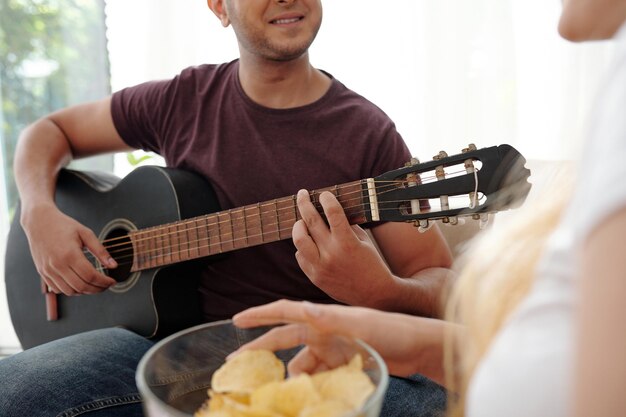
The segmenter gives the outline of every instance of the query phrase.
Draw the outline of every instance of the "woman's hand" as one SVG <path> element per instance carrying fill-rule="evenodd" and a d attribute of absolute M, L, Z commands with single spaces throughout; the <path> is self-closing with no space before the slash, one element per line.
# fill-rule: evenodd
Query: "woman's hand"
<path fill-rule="evenodd" d="M 384 312 L 367 308 L 317 304 L 283 300 L 252 308 L 235 315 L 233 319 L 235 325 L 244 328 L 266 325 L 287 324 L 271 330 L 257 339 L 243 346 L 238 350 L 251 349 L 261 349 L 280 350 L 305 345 L 304 349 L 291 361 L 288 367 L 290 374 L 297 374 L 301 372 L 313 373 L 345 364 L 349 359 L 343 346 L 347 337 L 361 339 L 374 348 L 384 359 L 391 374 L 406 376 L 416 373 L 421 373 L 439 382 L 443 382 L 443 346 L 444 330 L 448 325 L 443 321 L 395 313 Z"/>

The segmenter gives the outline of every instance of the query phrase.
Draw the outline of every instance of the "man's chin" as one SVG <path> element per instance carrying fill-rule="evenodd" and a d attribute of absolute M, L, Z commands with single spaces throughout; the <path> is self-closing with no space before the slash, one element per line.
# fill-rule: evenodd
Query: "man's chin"
<path fill-rule="evenodd" d="M 300 52 L 288 54 L 283 54 L 272 57 L 269 57 L 270 60 L 277 62 L 288 62 L 297 60 L 303 57 L 307 52 L 307 51 L 302 52 L 301 50 Z"/>

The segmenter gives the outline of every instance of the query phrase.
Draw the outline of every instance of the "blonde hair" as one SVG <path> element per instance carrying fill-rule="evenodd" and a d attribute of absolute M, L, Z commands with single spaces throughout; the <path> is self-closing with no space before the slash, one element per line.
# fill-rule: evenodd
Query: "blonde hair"
<path fill-rule="evenodd" d="M 554 174 L 542 191 L 534 190 L 535 199 L 529 198 L 522 207 L 499 218 L 493 226 L 472 241 L 470 246 L 459 259 L 456 267 L 461 272 L 450 294 L 446 308 L 446 319 L 464 325 L 465 331 L 462 335 L 447 335 L 445 351 L 446 376 L 450 389 L 457 394 L 449 397 L 448 416 L 463 416 L 468 384 L 479 362 L 488 349 L 494 337 L 510 314 L 529 291 L 534 280 L 536 266 L 548 238 L 557 225 L 569 195 L 566 191 L 569 176 L 563 169 Z"/>

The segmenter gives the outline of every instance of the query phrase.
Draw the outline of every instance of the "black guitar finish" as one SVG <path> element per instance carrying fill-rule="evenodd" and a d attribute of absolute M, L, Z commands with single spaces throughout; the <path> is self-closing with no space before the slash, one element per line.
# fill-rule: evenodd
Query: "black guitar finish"
<path fill-rule="evenodd" d="M 68 297 L 62 295 L 58 296 L 59 321 L 47 321 L 45 299 L 41 291 L 41 280 L 32 260 L 27 239 L 19 223 L 19 206 L 10 230 L 6 256 L 5 277 L 11 318 L 23 349 L 78 332 L 114 326 L 127 327 L 146 337 L 166 335 L 176 330 L 199 323 L 200 319 L 197 287 L 199 261 L 186 262 L 132 273 L 128 270 L 115 273 L 114 277 L 120 282 L 113 288 L 98 294 Z M 60 173 L 56 193 L 56 202 L 62 211 L 93 230 L 103 240 L 111 236 L 125 235 L 127 231 L 162 224 L 217 211 L 218 204 L 210 186 L 202 177 L 186 171 L 150 166 L 138 168 L 122 180 L 109 174 L 98 174 L 64 170 Z"/>

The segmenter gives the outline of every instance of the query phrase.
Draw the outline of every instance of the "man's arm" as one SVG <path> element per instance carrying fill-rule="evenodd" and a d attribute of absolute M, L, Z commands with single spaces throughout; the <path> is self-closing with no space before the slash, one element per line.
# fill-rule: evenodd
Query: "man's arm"
<path fill-rule="evenodd" d="M 439 317 L 441 309 L 441 293 L 450 277 L 451 254 L 438 229 L 434 228 L 423 234 L 408 224 L 384 224 L 372 230 L 382 253 L 387 262 L 381 257 L 376 247 L 367 234 L 359 226 L 350 226 L 341 205 L 331 193 L 321 193 L 320 200 L 328 222 L 328 226 L 311 203 L 307 192 L 303 190 L 298 193 L 297 205 L 303 218 L 294 225 L 292 236 L 297 250 L 296 258 L 301 268 L 312 282 L 336 300 L 348 304 L 433 317 Z"/>
<path fill-rule="evenodd" d="M 394 285 L 389 287 L 390 292 L 378 308 L 429 317 L 442 317 L 444 305 L 443 294 L 455 277 L 454 273 L 450 268 L 452 264 L 452 254 L 438 227 L 435 225 L 425 232 L 420 232 L 418 228 L 408 223 L 386 223 L 371 230 L 380 250 L 394 275 L 399 280 L 394 280 Z"/>
<path fill-rule="evenodd" d="M 87 260 L 83 254 L 83 248 L 87 248 L 106 266 L 115 268 L 115 263 L 92 231 L 60 212 L 54 202 L 54 191 L 59 170 L 73 159 L 109 152 L 129 150 L 115 129 L 110 112 L 110 97 L 100 101 L 80 105 L 55 112 L 35 122 L 23 131 L 18 142 L 14 160 L 15 178 L 21 201 L 21 223 L 28 238 L 32 256 L 38 271 L 51 290 L 57 293 L 72 294 L 99 292 L 116 282 L 98 272 Z"/>

